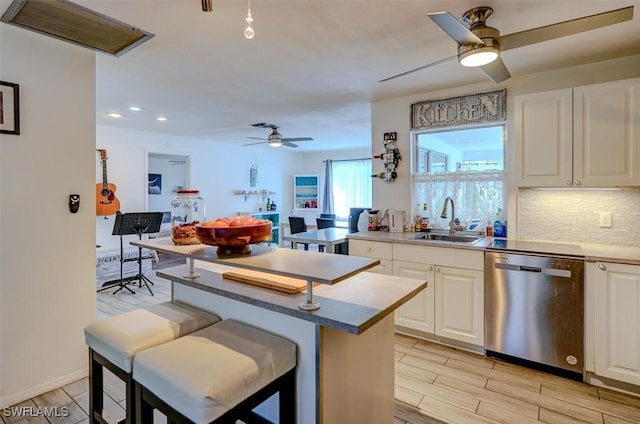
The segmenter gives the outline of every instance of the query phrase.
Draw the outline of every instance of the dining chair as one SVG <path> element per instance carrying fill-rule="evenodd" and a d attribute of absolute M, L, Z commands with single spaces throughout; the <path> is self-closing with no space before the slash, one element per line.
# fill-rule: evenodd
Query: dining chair
<path fill-rule="evenodd" d="M 289 216 L 288 218 L 290 227 L 290 234 L 302 233 L 308 231 L 305 223 L 305 219 L 302 217 Z M 304 246 L 304 250 L 308 250 L 308 243 L 303 243 Z M 293 248 L 293 242 L 291 247 Z"/>
<path fill-rule="evenodd" d="M 320 229 L 326 228 L 335 227 L 335 219 L 325 218 L 320 217 L 322 218 L 316 218 L 317 228 Z"/>
<path fill-rule="evenodd" d="M 320 217 L 322 218 L 316 218 L 317 228 L 319 230 L 321 229 L 335 227 L 335 219 L 325 218 Z M 324 252 L 324 248 L 323 244 L 318 246 L 319 252 Z"/>

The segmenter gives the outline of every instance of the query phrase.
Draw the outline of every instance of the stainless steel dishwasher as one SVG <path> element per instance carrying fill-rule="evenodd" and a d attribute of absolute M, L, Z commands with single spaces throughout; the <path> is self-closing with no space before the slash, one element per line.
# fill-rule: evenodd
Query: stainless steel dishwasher
<path fill-rule="evenodd" d="M 487 355 L 532 365 L 576 379 L 582 379 L 583 366 L 584 260 L 575 258 L 486 251 L 485 256 L 485 347 Z"/>

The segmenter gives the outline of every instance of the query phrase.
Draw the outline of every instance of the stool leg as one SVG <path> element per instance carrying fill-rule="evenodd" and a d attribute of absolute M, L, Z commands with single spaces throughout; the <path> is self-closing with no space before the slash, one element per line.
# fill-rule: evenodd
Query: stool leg
<path fill-rule="evenodd" d="M 102 416 L 103 404 L 103 368 L 101 364 L 97 362 L 92 349 L 89 349 L 89 400 L 90 422 L 93 424 L 101 423 L 95 415 Z"/>
<path fill-rule="evenodd" d="M 153 407 L 145 400 L 143 390 L 143 386 L 139 383 L 134 381 L 133 387 L 134 385 L 135 398 L 136 400 L 134 408 L 135 408 L 135 416 L 138 423 L 153 423 Z"/>
<path fill-rule="evenodd" d="M 141 421 L 136 421 L 135 406 L 135 401 L 136 397 L 134 381 L 132 377 L 132 374 L 128 374 L 125 380 L 125 392 L 126 400 L 125 404 L 126 408 L 126 424 L 134 424 Z"/>
<path fill-rule="evenodd" d="M 279 391 L 279 419 L 280 424 L 296 424 L 296 379 L 295 368 L 286 374 Z"/>

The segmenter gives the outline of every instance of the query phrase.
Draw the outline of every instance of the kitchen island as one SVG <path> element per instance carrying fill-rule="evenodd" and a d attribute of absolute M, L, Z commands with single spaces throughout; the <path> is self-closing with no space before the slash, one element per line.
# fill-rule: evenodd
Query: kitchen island
<path fill-rule="evenodd" d="M 156 272 L 158 276 L 169 279 L 172 283 L 172 298 L 215 312 L 224 319 L 233 318 L 283 336 L 295 342 L 298 348 L 297 379 L 297 423 L 393 423 L 394 395 L 394 330 L 393 311 L 428 286 L 427 281 L 362 272 L 379 262 L 375 260 L 284 249 L 255 246 L 251 255 L 239 257 L 217 257 L 215 246 L 174 246 L 170 239 L 157 239 L 153 241 L 136 241 L 132 244 L 167 253 L 180 254 L 190 259 L 191 264 Z M 299 308 L 308 296 L 305 292 L 290 294 L 226 279 L 221 274 L 239 268 L 267 271 L 280 275 L 312 280 L 317 283 L 313 289 L 314 297 L 321 306 L 310 312 Z M 268 418 L 276 421 L 272 405 L 267 403 L 258 411 Z"/>

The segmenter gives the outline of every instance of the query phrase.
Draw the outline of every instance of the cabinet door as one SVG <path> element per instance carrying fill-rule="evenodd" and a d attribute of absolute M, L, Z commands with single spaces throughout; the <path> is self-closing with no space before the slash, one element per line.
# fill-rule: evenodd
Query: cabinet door
<path fill-rule="evenodd" d="M 372 258 L 380 260 L 380 264 L 368 270 L 368 271 L 388 275 L 392 275 L 392 260 L 391 262 L 392 247 L 391 243 L 367 241 L 363 240 L 349 239 L 349 256 L 359 256 Z"/>
<path fill-rule="evenodd" d="M 640 79 L 633 79 L 574 88 L 574 186 L 602 187 L 640 185 Z"/>
<path fill-rule="evenodd" d="M 404 327 L 421 331 L 427 333 L 434 334 L 434 302 L 433 265 L 399 261 L 393 261 L 393 275 L 410 278 L 428 280 L 428 286 L 414 297 L 395 311 L 395 325 Z"/>
<path fill-rule="evenodd" d="M 484 346 L 484 304 L 483 273 L 479 271 L 445 267 L 435 265 L 435 334 L 444 337 L 461 341 L 480 346 Z"/>
<path fill-rule="evenodd" d="M 532 186 L 563 187 L 572 185 L 572 88 L 518 96 L 514 98 L 515 105 L 516 159 L 518 182 L 519 186 Z"/>
<path fill-rule="evenodd" d="M 595 341 L 595 369 L 597 375 L 633 384 L 640 385 L 640 266 L 636 266 L 608 263 L 597 263 L 595 295 L 595 326 L 596 330 Z"/>

